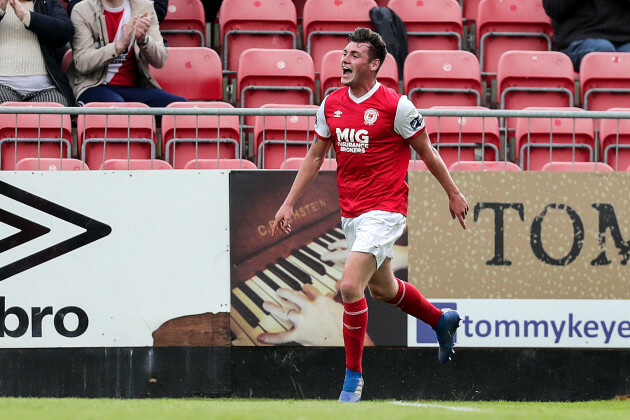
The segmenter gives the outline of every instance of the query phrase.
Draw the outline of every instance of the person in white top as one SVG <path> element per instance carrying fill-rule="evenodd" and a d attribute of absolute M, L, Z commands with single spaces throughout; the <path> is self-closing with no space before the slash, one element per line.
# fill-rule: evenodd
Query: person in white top
<path fill-rule="evenodd" d="M 71 22 L 63 6 L 56 0 L 0 0 L 0 102 L 14 101 L 21 102 L 56 102 L 66 105 L 74 105 L 75 100 L 67 78 L 61 67 L 62 48 L 71 41 L 74 30 Z"/>

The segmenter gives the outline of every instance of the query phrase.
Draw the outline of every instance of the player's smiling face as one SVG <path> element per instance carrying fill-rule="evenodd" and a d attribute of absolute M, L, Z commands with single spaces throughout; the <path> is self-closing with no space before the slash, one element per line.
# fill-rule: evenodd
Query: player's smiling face
<path fill-rule="evenodd" d="M 346 86 L 354 86 L 362 84 L 366 81 L 374 78 L 374 70 L 378 69 L 379 61 L 376 59 L 370 61 L 369 54 L 369 44 L 363 43 L 350 42 L 343 51 L 341 62 L 342 72 L 341 83 Z"/>

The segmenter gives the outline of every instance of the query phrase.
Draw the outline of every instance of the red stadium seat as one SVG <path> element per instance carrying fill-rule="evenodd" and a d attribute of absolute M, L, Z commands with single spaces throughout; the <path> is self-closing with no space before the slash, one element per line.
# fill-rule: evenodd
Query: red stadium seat
<path fill-rule="evenodd" d="M 164 159 L 176 169 L 182 169 L 189 161 L 198 159 L 239 158 L 241 153 L 241 137 L 239 117 L 235 115 L 164 115 L 162 121 L 162 148 Z M 178 102 L 167 105 L 167 109 L 174 109 L 233 108 L 230 104 L 223 102 Z"/>
<path fill-rule="evenodd" d="M 626 166 L 630 165 L 630 119 L 605 119 L 603 118 L 599 120 L 599 132 L 600 154 L 602 160 L 616 170 L 623 170 Z M 630 107 L 626 108 L 612 108 L 607 111 L 613 112 L 630 112 Z"/>
<path fill-rule="evenodd" d="M 287 169 L 296 170 L 300 168 L 304 159 L 303 157 L 293 157 L 291 158 L 287 158 L 282 167 L 282 168 Z M 336 158 L 325 158 L 323 163 L 320 169 L 322 171 L 336 171 L 337 167 Z"/>
<path fill-rule="evenodd" d="M 100 166 L 99 170 L 171 170 L 174 168 L 168 163 L 159 159 L 108 159 Z"/>
<path fill-rule="evenodd" d="M 320 80 L 320 85 L 321 99 L 342 86 L 341 81 L 341 58 L 343 54 L 343 50 L 333 50 L 325 54 L 321 65 Z M 395 58 L 389 52 L 377 75 L 378 81 L 384 85 L 398 92 L 398 67 Z"/>
<path fill-rule="evenodd" d="M 627 107 L 630 102 L 630 54 L 622 53 L 593 52 L 586 55 L 581 62 L 579 77 L 583 108 L 587 110 L 602 111 L 615 107 Z"/>
<path fill-rule="evenodd" d="M 23 158 L 17 164 L 15 170 L 36 171 L 66 171 L 89 170 L 88 166 L 80 160 L 71 158 Z"/>
<path fill-rule="evenodd" d="M 297 48 L 297 20 L 295 6 L 291 0 L 223 0 L 219 15 L 224 70 L 234 73 L 238 70 L 239 57 L 243 51 L 252 47 L 261 48 L 278 48 L 293 49 Z"/>
<path fill-rule="evenodd" d="M 425 163 L 420 159 L 416 159 L 418 160 L 410 160 L 409 163 L 408 167 L 408 171 L 428 171 L 428 169 Z"/>
<path fill-rule="evenodd" d="M 241 53 L 239 69 L 237 75 L 238 96 L 239 106 L 243 108 L 257 108 L 269 103 L 298 104 L 305 105 L 314 104 L 315 84 L 314 64 L 312 59 L 305 51 L 295 50 L 265 49 L 252 48 Z M 251 127 L 253 123 L 253 117 L 244 117 L 245 126 Z"/>
<path fill-rule="evenodd" d="M 369 15 L 370 9 L 377 6 L 375 0 L 356 0 L 352 1 L 334 0 L 308 0 L 304 7 L 302 24 L 303 28 L 303 40 L 307 52 L 312 56 L 316 73 L 321 72 L 319 67 L 326 52 L 345 48 L 348 43 L 348 34 L 353 32 L 358 27 L 374 28 Z"/>
<path fill-rule="evenodd" d="M 201 47 L 205 46 L 205 11 L 201 0 L 169 0 L 166 17 L 160 25 L 160 30 L 166 42 L 169 47 Z"/>
<path fill-rule="evenodd" d="M 254 163 L 245 159 L 237 159 L 221 158 L 219 159 L 198 159 L 189 161 L 184 167 L 184 169 L 241 169 L 245 170 L 258 169 Z"/>
<path fill-rule="evenodd" d="M 568 56 L 556 51 L 508 51 L 501 56 L 498 64 L 497 87 L 497 101 L 502 109 L 510 109 L 517 110 L 534 105 L 544 107 L 570 107 L 574 105 L 575 83 L 572 63 Z M 505 125 L 509 136 L 515 128 L 515 122 L 513 118 L 508 118 Z"/>
<path fill-rule="evenodd" d="M 82 161 L 87 163 L 90 168 L 99 168 L 103 162 L 109 159 L 152 159 L 156 158 L 157 140 L 155 121 L 153 115 L 111 114 L 89 114 L 78 116 L 77 121 L 78 149 Z M 84 108 L 90 108 L 99 107 L 116 109 L 125 108 L 150 108 L 143 103 L 129 102 L 92 102 L 85 105 Z"/>
<path fill-rule="evenodd" d="M 481 0 L 459 0 L 462 8 L 463 21 L 468 26 L 476 21 L 478 10 L 478 6 Z"/>
<path fill-rule="evenodd" d="M 575 172 L 612 172 L 615 170 L 610 166 L 600 162 L 546 162 L 541 169 L 541 171 Z"/>
<path fill-rule="evenodd" d="M 523 170 L 541 170 L 545 163 L 554 162 L 593 162 L 595 154 L 594 124 L 592 119 L 584 118 L 553 118 L 545 117 L 537 118 L 518 117 L 516 121 L 516 158 Z M 524 110 L 559 111 L 585 111 L 580 108 L 570 107 L 565 108 L 549 107 L 528 107 Z"/>
<path fill-rule="evenodd" d="M 494 161 L 500 159 L 500 136 L 498 120 L 494 117 L 424 116 L 428 134 L 432 143 L 442 157 L 447 166 L 455 162 L 466 160 L 471 161 L 477 160 Z M 488 110 L 483 107 L 434 107 L 430 109 L 471 109 Z"/>
<path fill-rule="evenodd" d="M 178 95 L 192 101 L 199 101 L 222 100 L 223 96 L 223 89 L 222 68 L 220 58 L 214 50 L 204 47 L 177 47 L 168 49 L 168 59 L 165 66 L 159 69 L 150 66 L 151 74 L 162 88 L 170 93 Z"/>
<path fill-rule="evenodd" d="M 434 106 L 477 106 L 481 105 L 482 90 L 480 69 L 478 59 L 470 52 L 456 50 L 458 51 L 413 51 L 407 56 L 404 66 L 404 92 L 417 108 L 428 108 Z"/>
<path fill-rule="evenodd" d="M 457 50 L 462 49 L 463 28 L 462 19 L 462 11 L 459 4 L 456 0 L 438 0 L 422 1 L 400 0 L 390 0 L 388 5 L 405 23 L 409 47 L 409 51 L 422 50 Z"/>
<path fill-rule="evenodd" d="M 265 169 L 273 168 L 277 169 L 282 168 L 287 158 L 296 157 L 304 157 L 313 141 L 315 133 L 314 128 L 315 116 L 256 116 L 254 127 L 254 145 L 258 168 Z M 313 105 L 268 104 L 260 108 L 284 108 L 311 109 L 315 110 L 319 107 Z"/>
<path fill-rule="evenodd" d="M 552 36 L 553 30 L 550 19 L 543 8 L 542 0 L 483 0 L 479 3 L 476 24 L 476 34 L 477 50 L 480 62 L 482 78 L 489 81 L 496 76 L 499 59 L 503 52 L 513 50 L 548 51 L 552 48 Z"/>
<path fill-rule="evenodd" d="M 507 161 L 462 161 L 458 162 L 455 162 L 450 165 L 448 169 L 450 171 L 521 171 L 521 168 L 517 165 L 511 162 Z"/>
<path fill-rule="evenodd" d="M 14 114 L 0 114 L 0 170 L 14 170 L 18 162 L 24 158 L 31 157 L 70 158 L 72 151 L 72 129 L 70 116 L 66 114 L 28 114 L 24 113 Z M 62 104 L 49 102 L 5 102 L 0 105 L 4 107 L 48 107 L 63 108 Z"/>

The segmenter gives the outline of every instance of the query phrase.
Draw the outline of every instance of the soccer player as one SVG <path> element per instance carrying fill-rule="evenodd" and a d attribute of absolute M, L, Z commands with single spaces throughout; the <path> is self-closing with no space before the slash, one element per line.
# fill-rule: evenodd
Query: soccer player
<path fill-rule="evenodd" d="M 343 88 L 333 92 L 323 100 L 317 114 L 315 125 L 316 136 L 285 200 L 275 215 L 272 231 L 290 234 L 294 204 L 316 176 L 330 148 L 334 145 L 337 162 L 337 177 L 343 229 L 350 251 L 344 267 L 340 289 L 344 306 L 343 333 L 346 356 L 346 375 L 339 401 L 359 402 L 363 388 L 362 367 L 362 356 L 368 318 L 368 309 L 364 293 L 366 285 L 375 299 L 394 304 L 407 313 L 431 325 L 437 334 L 439 346 L 438 359 L 445 363 L 453 352 L 453 337 L 461 319 L 456 311 L 441 311 L 433 305 L 412 285 L 395 278 L 391 263 L 393 244 L 405 230 L 408 199 L 408 186 L 405 181 L 410 155 L 409 145 L 416 151 L 446 192 L 452 217 L 457 217 L 464 230 L 468 203 L 455 185 L 442 159 L 430 143 L 422 116 L 407 98 L 380 84 L 376 77 L 387 53 L 386 45 L 381 36 L 367 28 L 357 28 L 351 35 L 341 58 Z"/>

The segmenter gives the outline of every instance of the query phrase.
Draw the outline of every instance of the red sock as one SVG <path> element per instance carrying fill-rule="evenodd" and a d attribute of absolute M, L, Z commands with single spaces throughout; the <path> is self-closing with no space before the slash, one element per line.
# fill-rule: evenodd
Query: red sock
<path fill-rule="evenodd" d="M 351 303 L 344 302 L 343 327 L 343 333 L 346 357 L 346 368 L 353 371 L 362 372 L 362 356 L 366 331 L 368 320 L 368 309 L 366 299 L 362 298 L 361 300 Z"/>
<path fill-rule="evenodd" d="M 409 283 L 396 279 L 399 287 L 396 297 L 387 303 L 393 304 L 404 312 L 417 318 L 435 328 L 442 314 L 442 311 L 429 302 L 414 286 Z"/>

